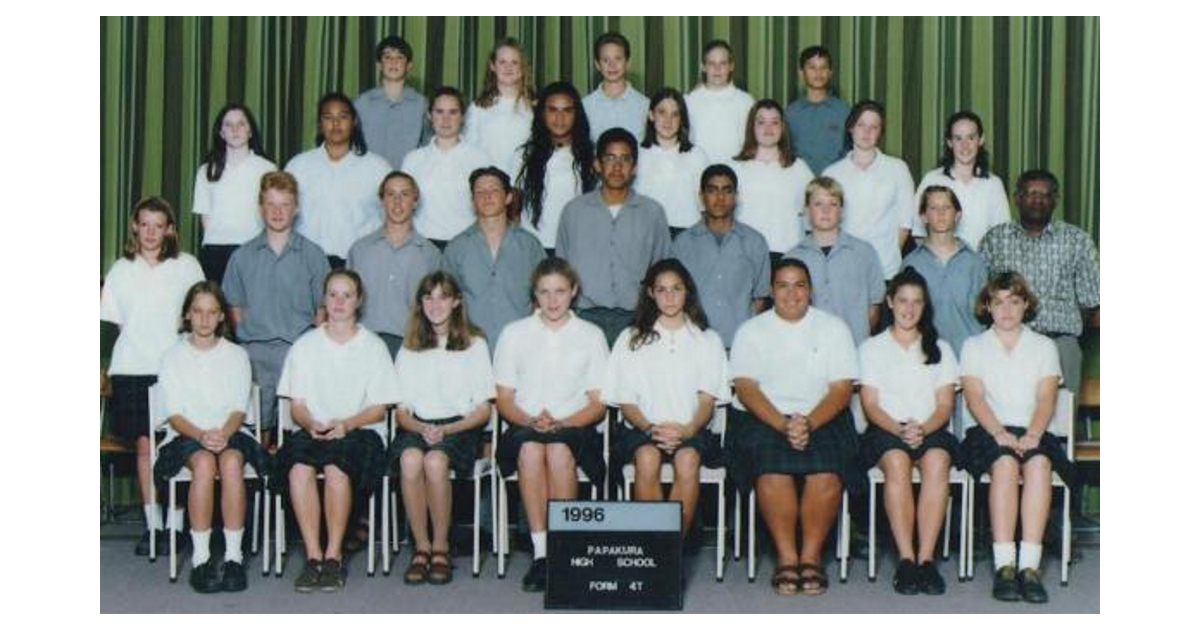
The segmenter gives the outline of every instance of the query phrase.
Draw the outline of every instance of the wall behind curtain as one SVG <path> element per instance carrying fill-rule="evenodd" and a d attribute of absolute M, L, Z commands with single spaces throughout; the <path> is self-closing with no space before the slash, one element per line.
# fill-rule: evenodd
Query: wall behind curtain
<path fill-rule="evenodd" d="M 113 17 L 101 19 L 101 273 L 120 254 L 132 201 L 145 194 L 161 194 L 180 211 L 183 248 L 198 250 L 200 222 L 190 213 L 193 179 L 207 146 L 214 114 L 228 101 L 243 101 L 256 114 L 269 156 L 279 164 L 314 144 L 317 99 L 328 90 L 341 90 L 353 97 L 376 82 L 373 46 L 384 34 L 399 33 L 413 45 L 416 59 L 409 82 L 423 93 L 443 84 L 456 85 L 471 99 L 481 87 L 488 52 L 497 38 L 516 36 L 531 55 L 537 86 L 565 77 L 587 93 L 597 82 L 591 62 L 591 42 L 601 32 L 618 29 L 634 44 L 630 72 L 635 85 L 647 95 L 665 85 L 687 90 L 698 81 L 701 46 L 712 38 L 726 38 L 735 49 L 737 83 L 756 97 L 770 97 L 785 103 L 797 97 L 796 56 L 804 46 L 821 42 L 834 53 L 835 91 L 848 102 L 873 97 L 888 108 L 884 152 L 904 158 L 916 179 L 937 164 L 945 118 L 963 108 L 981 115 L 994 169 L 1009 186 L 1023 169 L 1043 165 L 1058 174 L 1063 184 L 1059 214 L 1099 237 L 1099 18 L 999 18 L 593 17 L 179 18 Z"/>

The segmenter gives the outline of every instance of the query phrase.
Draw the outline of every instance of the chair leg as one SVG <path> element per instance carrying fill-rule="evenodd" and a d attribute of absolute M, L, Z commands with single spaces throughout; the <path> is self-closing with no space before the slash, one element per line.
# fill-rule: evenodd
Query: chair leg
<path fill-rule="evenodd" d="M 848 578 L 849 547 L 850 545 L 850 518 L 848 508 L 848 493 L 844 489 L 842 495 L 841 515 L 839 520 L 838 543 L 840 554 L 840 562 L 839 579 L 841 583 L 846 583 Z"/>
<path fill-rule="evenodd" d="M 943 560 L 950 559 L 950 539 L 951 523 L 952 493 L 948 492 L 946 504 L 945 515 L 942 530 L 943 547 L 942 556 Z"/>
<path fill-rule="evenodd" d="M 282 493 L 275 497 L 275 527 L 276 531 L 275 542 L 275 573 L 276 577 L 281 577 L 283 572 L 283 553 L 286 547 L 285 532 L 285 515 L 283 509 Z"/>
<path fill-rule="evenodd" d="M 375 573 L 376 550 L 374 545 L 375 537 L 376 495 L 373 491 L 368 500 L 368 511 L 369 521 L 368 525 L 367 566 L 367 572 L 368 576 L 373 577 Z"/>
<path fill-rule="evenodd" d="M 481 481 L 480 476 L 476 474 L 473 481 L 474 488 L 472 541 L 473 545 L 472 570 L 472 574 L 473 578 L 478 578 L 480 574 L 480 524 L 481 516 L 480 512 L 481 504 Z"/>
<path fill-rule="evenodd" d="M 748 563 L 748 582 L 754 583 L 756 575 L 756 492 L 752 489 L 749 494 L 748 505 L 748 543 L 747 547 Z"/>
<path fill-rule="evenodd" d="M 390 516 L 396 508 L 390 501 L 392 494 L 390 490 L 389 475 L 384 475 L 380 498 L 382 506 L 382 512 L 380 517 L 382 530 L 379 545 L 382 556 L 383 572 L 385 576 L 390 576 L 391 564 L 390 531 L 391 521 Z M 370 544 L 376 544 L 373 537 Z"/>
<path fill-rule="evenodd" d="M 391 492 L 391 502 L 392 510 L 391 515 L 392 537 L 391 543 L 393 553 L 398 554 L 400 550 L 401 535 L 399 519 L 400 503 L 399 497 L 397 492 Z"/>
<path fill-rule="evenodd" d="M 262 523 L 262 553 L 262 576 L 265 577 L 269 575 L 270 571 L 270 564 L 271 550 L 269 536 L 271 522 L 270 515 L 270 508 L 272 504 L 271 492 L 269 488 L 268 478 L 262 479 L 264 500 L 263 500 Z"/>
<path fill-rule="evenodd" d="M 869 512 L 868 535 L 868 582 L 875 582 L 877 578 L 877 496 L 877 484 L 874 478 L 869 480 Z"/>
<path fill-rule="evenodd" d="M 1069 569 L 1072 551 L 1071 546 L 1071 517 L 1070 513 L 1071 499 L 1071 491 L 1069 487 L 1064 484 L 1063 489 L 1062 521 L 1061 584 L 1064 587 L 1068 585 Z"/>
<path fill-rule="evenodd" d="M 500 478 L 497 485 L 498 491 L 496 494 L 498 502 L 497 515 L 498 522 L 497 527 L 499 531 L 498 537 L 499 541 L 498 565 L 497 574 L 499 580 L 505 578 L 506 564 L 506 559 L 508 551 L 509 541 L 506 488 L 506 484 L 505 480 Z"/>
<path fill-rule="evenodd" d="M 717 485 L 717 507 L 718 513 L 717 526 L 718 530 L 716 558 L 716 578 L 717 582 L 723 582 L 724 575 L 726 537 L 726 510 L 725 487 L 724 480 L 720 480 Z"/>
<path fill-rule="evenodd" d="M 974 547 L 975 497 L 976 491 L 975 486 L 976 486 L 974 478 L 968 480 L 967 485 L 967 514 L 966 518 L 967 524 L 967 540 L 966 544 L 967 548 L 967 580 L 973 580 L 974 576 Z"/>
<path fill-rule="evenodd" d="M 733 541 L 734 545 L 733 554 L 734 561 L 740 561 L 741 557 L 741 532 L 742 526 L 741 493 L 735 486 L 732 490 L 734 501 L 734 526 Z"/>
<path fill-rule="evenodd" d="M 169 546 L 169 581 L 176 582 L 178 575 L 176 537 L 177 533 L 176 528 L 178 524 L 168 516 Z M 175 480 L 172 478 L 169 482 L 169 502 L 168 515 L 176 502 L 176 498 L 177 488 Z"/>
<path fill-rule="evenodd" d="M 251 551 L 252 555 L 258 553 L 259 549 L 258 538 L 260 522 L 259 517 L 259 512 L 261 505 L 262 496 L 260 490 L 256 488 L 253 494 L 253 507 L 251 515 Z"/>
<path fill-rule="evenodd" d="M 499 523 L 497 491 L 497 478 L 498 472 L 493 461 L 489 480 L 491 487 L 490 502 L 491 500 L 492 538 L 491 551 L 494 556 L 499 555 Z"/>
<path fill-rule="evenodd" d="M 968 517 L 967 508 L 968 504 L 969 482 L 960 484 L 960 509 L 959 532 L 959 551 L 958 574 L 959 583 L 967 580 L 967 562 L 968 550 L 971 542 L 968 530 Z"/>

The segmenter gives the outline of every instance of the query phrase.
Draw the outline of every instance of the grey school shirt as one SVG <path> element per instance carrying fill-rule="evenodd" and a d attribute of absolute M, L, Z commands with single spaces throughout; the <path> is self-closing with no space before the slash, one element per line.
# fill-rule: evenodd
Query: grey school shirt
<path fill-rule="evenodd" d="M 901 268 L 911 267 L 924 277 L 929 289 L 929 302 L 934 310 L 934 324 L 940 337 L 950 343 L 957 356 L 961 356 L 962 345 L 967 338 L 982 333 L 985 328 L 975 317 L 974 310 L 975 301 L 987 278 L 987 267 L 984 260 L 959 238 L 959 249 L 943 263 L 934 252 L 923 243 L 907 255 L 901 263 Z"/>
<path fill-rule="evenodd" d="M 494 353 L 501 332 L 507 324 L 530 315 L 532 311 L 532 295 L 531 276 L 538 263 L 546 257 L 545 250 L 537 237 L 522 228 L 510 225 L 501 241 L 497 254 L 493 257 L 482 228 L 476 222 L 455 237 L 447 244 L 442 260 L 442 268 L 456 277 L 466 297 L 467 313 L 470 320 L 484 330 L 490 350 Z"/>
<path fill-rule="evenodd" d="M 279 256 L 271 250 L 265 231 L 236 249 L 230 258 L 221 287 L 231 306 L 241 308 L 244 316 L 235 329 L 240 342 L 281 340 L 291 343 L 312 326 L 315 314 L 322 303 L 324 278 L 331 268 L 323 249 L 293 230 Z"/>
<path fill-rule="evenodd" d="M 669 254 L 678 259 L 688 270 L 696 284 L 701 304 L 711 327 L 719 333 L 726 348 L 731 347 L 737 327 L 754 315 L 751 302 L 755 299 L 767 297 L 770 293 L 770 260 L 768 244 L 762 234 L 749 226 L 735 222 L 730 230 L 721 238 L 701 221 L 675 236 Z"/>
<path fill-rule="evenodd" d="M 839 233 L 828 255 L 823 252 L 812 235 L 807 236 L 798 246 L 784 254 L 784 258 L 792 258 L 804 262 L 809 268 L 812 292 L 811 301 L 814 306 L 838 316 L 849 326 L 856 346 L 870 336 L 869 306 L 883 302 L 886 288 L 881 265 L 877 254 L 871 244 L 843 232 Z"/>
<path fill-rule="evenodd" d="M 565 206 L 559 224 L 556 242 L 556 255 L 568 261 L 578 273 L 581 285 L 576 307 L 583 309 L 598 307 L 617 308 L 632 311 L 636 307 L 640 283 L 648 267 L 668 255 L 670 240 L 669 230 L 664 211 L 659 203 L 631 190 L 615 219 L 601 196 L 601 189 L 574 198 Z"/>
<path fill-rule="evenodd" d="M 792 151 L 802 159 L 814 173 L 820 174 L 829 166 L 844 156 L 846 150 L 845 141 L 845 123 L 849 113 L 849 107 L 844 101 L 832 95 L 817 103 L 810 102 L 803 95 L 786 107 L 784 114 L 789 128 Z"/>
<path fill-rule="evenodd" d="M 406 84 L 399 101 L 393 101 L 388 98 L 382 87 L 376 87 L 361 94 L 354 103 L 369 151 L 385 158 L 394 170 L 399 170 L 406 154 L 426 142 L 431 134 L 426 122 L 427 98 Z"/>
<path fill-rule="evenodd" d="M 380 228 L 355 242 L 349 250 L 347 267 L 357 272 L 362 278 L 367 298 L 362 307 L 361 323 L 370 331 L 403 337 L 407 330 L 410 311 L 415 301 L 415 294 L 421 279 L 427 274 L 439 268 L 442 257 L 437 247 L 415 230 L 399 245 L 393 244 L 385 235 L 384 228 Z"/>

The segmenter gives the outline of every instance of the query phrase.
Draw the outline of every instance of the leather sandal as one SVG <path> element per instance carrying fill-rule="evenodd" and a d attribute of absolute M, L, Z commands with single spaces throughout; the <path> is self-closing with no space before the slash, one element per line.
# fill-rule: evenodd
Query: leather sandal
<path fill-rule="evenodd" d="M 430 584 L 439 585 L 449 584 L 453 578 L 453 573 L 450 555 L 448 551 L 433 551 L 431 555 L 431 560 L 428 571 L 427 579 Z"/>
<path fill-rule="evenodd" d="M 781 565 L 776 568 L 771 579 L 771 585 L 777 595 L 795 595 L 799 593 L 801 583 L 797 565 Z"/>
<path fill-rule="evenodd" d="M 413 555 L 409 565 L 405 572 L 403 577 L 405 584 L 412 585 L 416 585 L 421 584 L 427 581 L 430 569 L 430 552 L 422 550 L 416 550 Z"/>
<path fill-rule="evenodd" d="M 800 586 L 800 592 L 806 595 L 813 596 L 820 595 L 826 592 L 829 583 L 827 575 L 823 567 L 819 565 L 810 563 L 801 563 L 798 567 L 800 574 L 798 581 Z"/>

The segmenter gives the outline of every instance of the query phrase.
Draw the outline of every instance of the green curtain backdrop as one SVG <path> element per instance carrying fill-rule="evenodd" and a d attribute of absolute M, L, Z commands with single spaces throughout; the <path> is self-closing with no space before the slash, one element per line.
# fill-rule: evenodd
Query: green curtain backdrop
<path fill-rule="evenodd" d="M 280 164 L 314 143 L 317 99 L 329 89 L 354 95 L 375 84 L 374 44 L 385 34 L 399 33 L 413 45 L 416 58 L 411 83 L 424 93 L 442 84 L 456 85 L 472 99 L 481 86 L 488 52 L 496 39 L 512 35 L 523 42 L 532 60 L 537 86 L 563 77 L 589 92 L 597 80 L 591 62 L 591 41 L 603 31 L 619 30 L 633 42 L 631 74 L 636 87 L 648 94 L 665 85 L 687 90 L 698 80 L 701 46 L 712 38 L 726 38 L 735 49 L 737 83 L 753 95 L 787 102 L 797 97 L 796 55 L 806 45 L 822 43 L 834 53 L 836 91 L 849 102 L 868 97 L 884 102 L 888 112 L 884 151 L 905 158 L 916 178 L 934 166 L 941 150 L 944 120 L 954 111 L 971 108 L 982 116 L 995 169 L 1009 185 L 1024 168 L 1046 166 L 1064 182 L 1059 213 L 1099 237 L 1099 18 L 1047 17 L 999 18 L 918 17 L 812 18 L 784 17 L 414 17 L 360 18 L 304 17 L 195 18 L 113 17 L 101 19 L 101 273 L 120 253 L 131 203 L 144 194 L 161 194 L 181 212 L 184 249 L 197 251 L 199 223 L 190 212 L 193 177 L 205 150 L 214 114 L 228 101 L 243 101 L 256 114 L 269 156 Z"/>

